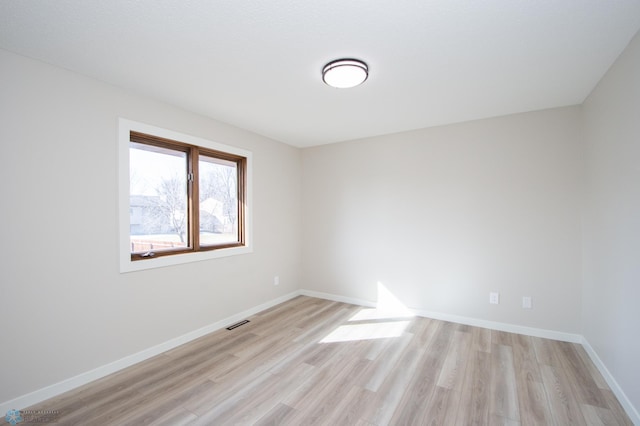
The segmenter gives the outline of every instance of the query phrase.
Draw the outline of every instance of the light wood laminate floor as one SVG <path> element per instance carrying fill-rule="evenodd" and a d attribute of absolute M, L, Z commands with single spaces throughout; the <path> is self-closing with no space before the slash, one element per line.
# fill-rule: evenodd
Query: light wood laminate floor
<path fill-rule="evenodd" d="M 92 383 L 29 408 L 33 410 L 56 410 L 60 415 L 58 424 L 71 425 L 222 425 L 231 424 L 284 425 L 427 425 L 633 425 L 581 345 L 536 338 L 418 317 L 389 316 L 372 309 L 336 302 L 301 296 L 248 318 L 250 322 L 231 331 L 223 329 Z"/>

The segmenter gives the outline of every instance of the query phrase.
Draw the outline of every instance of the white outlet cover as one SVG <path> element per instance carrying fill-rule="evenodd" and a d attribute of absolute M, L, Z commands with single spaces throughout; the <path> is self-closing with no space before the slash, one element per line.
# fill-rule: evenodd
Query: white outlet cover
<path fill-rule="evenodd" d="M 499 293 L 497 292 L 491 292 L 489 298 L 489 303 L 492 304 L 499 304 Z"/>
<path fill-rule="evenodd" d="M 522 307 L 525 309 L 531 309 L 532 307 L 532 301 L 531 297 L 525 296 L 522 300 Z"/>

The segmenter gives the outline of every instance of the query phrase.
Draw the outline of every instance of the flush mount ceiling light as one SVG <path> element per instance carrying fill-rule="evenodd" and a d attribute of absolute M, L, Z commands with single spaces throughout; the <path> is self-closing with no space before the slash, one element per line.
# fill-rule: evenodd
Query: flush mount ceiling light
<path fill-rule="evenodd" d="M 367 64 L 359 60 L 353 59 L 339 59 L 329 63 L 324 67 L 322 72 L 323 80 L 327 85 L 337 88 L 351 88 L 363 83 L 368 77 L 368 68 Z"/>

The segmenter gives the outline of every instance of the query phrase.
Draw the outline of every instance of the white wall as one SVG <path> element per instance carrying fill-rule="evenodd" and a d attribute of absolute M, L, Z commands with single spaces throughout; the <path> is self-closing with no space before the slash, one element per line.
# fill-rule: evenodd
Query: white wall
<path fill-rule="evenodd" d="M 221 123 L 5 51 L 0 51 L 0 139 L 2 146 L 0 177 L 2 240 L 0 262 L 0 333 L 3 337 L 0 358 L 0 402 L 4 402 L 148 348 L 298 289 L 300 274 L 300 150 Z M 250 254 L 120 275 L 118 263 L 117 192 L 117 154 L 118 116 L 250 150 L 254 161 L 254 252 Z M 280 275 L 280 286 L 273 287 L 273 275 Z"/>
<path fill-rule="evenodd" d="M 303 282 L 308 290 L 372 301 L 377 300 L 377 282 L 381 283 L 407 306 L 418 310 L 572 333 L 580 332 L 581 286 L 581 252 L 580 203 L 582 171 L 582 149 L 580 139 L 580 107 L 570 107 L 458 124 L 305 149 L 303 153 Z M 500 291 L 500 305 L 489 305 L 489 291 Z M 523 296 L 533 297 L 533 310 L 521 309 Z"/>
<path fill-rule="evenodd" d="M 584 103 L 584 119 L 586 146 L 586 197 L 584 225 L 584 283 L 582 316 L 583 334 L 635 407 L 640 410 L 640 341 L 639 337 L 640 317 L 640 53 L 640 35 L 638 33 Z"/>

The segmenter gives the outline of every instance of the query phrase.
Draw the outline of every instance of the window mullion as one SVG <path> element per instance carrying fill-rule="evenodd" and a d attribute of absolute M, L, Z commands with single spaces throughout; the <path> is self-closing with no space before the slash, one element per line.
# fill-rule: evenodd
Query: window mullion
<path fill-rule="evenodd" d="M 237 160 L 236 166 L 237 174 L 237 183 L 236 187 L 237 195 L 237 200 L 238 230 L 237 228 L 238 236 L 238 242 L 243 245 L 245 244 L 245 191 L 246 185 L 245 178 L 246 180 L 245 171 L 245 159 Z"/>
<path fill-rule="evenodd" d="M 198 251 L 200 250 L 199 215 L 199 169 L 198 165 L 199 157 L 199 151 L 197 147 L 193 147 L 190 149 L 189 162 L 188 196 L 189 204 L 189 212 L 190 234 L 193 250 Z"/>

